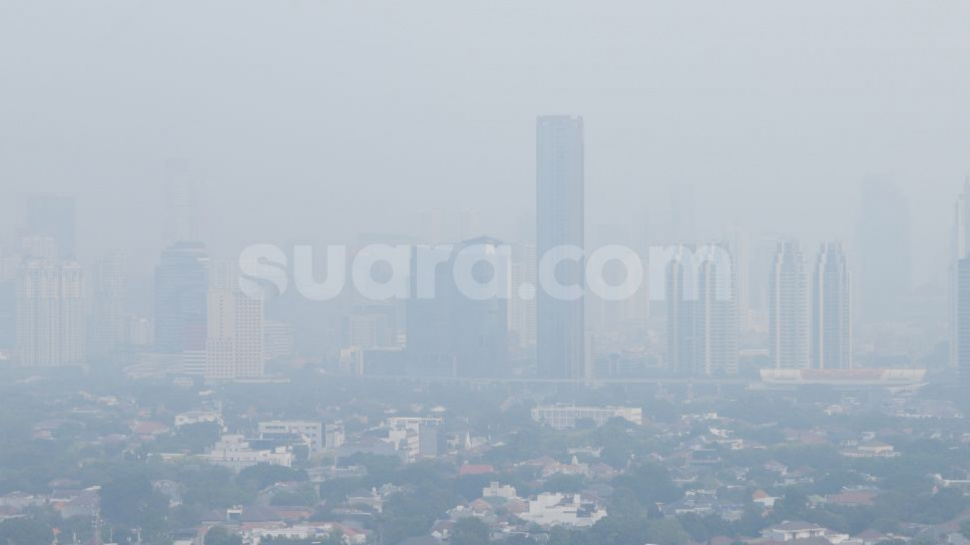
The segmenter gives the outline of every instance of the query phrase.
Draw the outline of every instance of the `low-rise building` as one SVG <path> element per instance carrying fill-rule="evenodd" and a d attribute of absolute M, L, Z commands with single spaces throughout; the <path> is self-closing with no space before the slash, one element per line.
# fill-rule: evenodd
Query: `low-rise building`
<path fill-rule="evenodd" d="M 544 527 L 560 526 L 581 527 L 590 527 L 600 520 L 606 517 L 606 511 L 592 501 L 584 500 L 580 494 L 542 493 L 529 502 L 529 508 L 527 513 L 522 513 L 520 517 L 528 522 L 537 524 Z"/>
<path fill-rule="evenodd" d="M 298 437 L 310 448 L 311 453 L 318 452 L 324 448 L 324 434 L 322 422 L 318 421 L 292 420 L 276 420 L 272 421 L 266 421 L 258 423 L 258 432 L 261 438 Z"/>
<path fill-rule="evenodd" d="M 539 406 L 532 409 L 532 419 L 557 430 L 572 429 L 576 427 L 578 421 L 590 420 L 597 426 L 601 426 L 611 419 L 616 418 L 621 418 L 637 425 L 642 425 L 642 409 L 631 407 L 582 407 L 562 405 L 554 405 L 550 406 Z"/>
<path fill-rule="evenodd" d="M 242 435 L 224 435 L 203 457 L 210 463 L 238 471 L 262 463 L 291 467 L 294 459 L 292 448 L 288 447 L 280 447 L 273 449 L 253 449 Z"/>

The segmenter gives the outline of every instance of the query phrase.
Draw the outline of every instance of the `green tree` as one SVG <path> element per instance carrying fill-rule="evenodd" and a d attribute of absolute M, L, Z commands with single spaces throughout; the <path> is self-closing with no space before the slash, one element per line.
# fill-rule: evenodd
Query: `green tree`
<path fill-rule="evenodd" d="M 53 539 L 51 527 L 45 523 L 31 518 L 14 518 L 3 521 L 0 525 L 0 543 L 7 545 L 39 545 L 51 543 Z"/>
<path fill-rule="evenodd" d="M 162 531 L 168 510 L 168 500 L 160 493 L 154 490 L 146 475 L 137 471 L 126 470 L 117 475 L 100 490 L 102 516 L 109 522 L 129 527 L 150 528 L 154 531 Z"/>
<path fill-rule="evenodd" d="M 231 533 L 225 528 L 220 526 L 212 528 L 205 534 L 204 541 L 204 545 L 242 545 L 242 540 L 240 536 Z"/>
<path fill-rule="evenodd" d="M 256 491 L 262 490 L 269 486 L 282 482 L 306 482 L 309 478 L 305 471 L 272 464 L 262 463 L 243 469 L 236 478 L 237 484 L 244 489 Z"/>
<path fill-rule="evenodd" d="M 475 517 L 466 517 L 459 520 L 453 527 L 451 541 L 451 545 L 488 545 L 490 540 L 490 531 L 488 526 L 482 521 Z"/>

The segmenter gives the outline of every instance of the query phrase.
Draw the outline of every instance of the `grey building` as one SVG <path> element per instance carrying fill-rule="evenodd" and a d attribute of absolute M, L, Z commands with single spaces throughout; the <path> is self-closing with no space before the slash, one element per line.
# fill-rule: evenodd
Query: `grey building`
<path fill-rule="evenodd" d="M 738 303 L 734 286 L 736 277 L 733 273 L 730 261 L 721 263 L 706 251 L 697 252 L 685 246 L 679 246 L 667 266 L 665 296 L 667 315 L 667 339 L 669 368 L 678 374 L 700 376 L 723 374 L 736 374 L 738 370 L 738 341 L 740 328 Z M 726 256 L 731 256 L 726 246 L 711 246 L 724 250 Z"/>
<path fill-rule="evenodd" d="M 584 248 L 584 129 L 582 117 L 544 116 L 537 119 L 536 203 L 537 209 L 537 268 L 541 280 L 543 259 L 555 260 L 567 256 L 561 246 Z M 549 292 L 548 286 L 537 287 L 537 354 L 538 374 L 545 378 L 578 380 L 587 376 L 584 315 L 584 296 L 568 300 Z M 558 283 L 568 286 L 578 285 L 584 289 L 584 260 L 565 259 L 556 269 Z"/>
<path fill-rule="evenodd" d="M 852 306 L 851 277 L 844 249 L 840 243 L 826 243 L 822 247 L 816 261 L 813 279 L 812 302 L 812 367 L 820 369 L 848 369 L 852 367 Z"/>
<path fill-rule="evenodd" d="M 421 297 L 418 289 L 419 273 L 415 268 L 418 258 L 412 258 L 411 296 L 407 304 L 407 338 L 406 355 L 409 373 L 423 376 L 496 377 L 504 375 L 507 370 L 508 330 L 508 289 L 511 273 L 509 256 L 496 255 L 502 245 L 499 241 L 489 238 L 479 238 L 466 241 L 452 247 L 450 258 L 436 267 L 434 297 Z M 502 289 L 501 295 L 480 298 L 461 289 L 455 274 L 457 262 L 460 255 L 473 259 L 482 258 L 470 272 L 474 281 L 486 285 L 493 277 Z M 497 267 L 489 267 L 485 261 L 493 257 Z"/>
<path fill-rule="evenodd" d="M 889 321 L 899 319 L 903 310 L 902 306 L 905 298 L 910 295 L 912 284 L 912 261 L 910 217 L 908 204 L 896 185 L 889 181 L 873 179 L 863 184 L 862 193 L 862 207 L 859 228 L 858 244 L 860 260 L 861 288 L 861 308 L 863 317 L 868 321 Z"/>
<path fill-rule="evenodd" d="M 207 326 L 208 257 L 204 245 L 198 242 L 178 242 L 163 251 L 155 271 L 155 347 L 158 352 L 178 354 L 188 351 L 204 351 L 206 346 Z"/>
<path fill-rule="evenodd" d="M 808 274 L 806 262 L 800 246 L 796 241 L 780 242 L 773 263 L 769 292 L 769 318 L 770 356 L 775 368 L 784 369 L 805 369 L 810 367 L 810 303 Z"/>

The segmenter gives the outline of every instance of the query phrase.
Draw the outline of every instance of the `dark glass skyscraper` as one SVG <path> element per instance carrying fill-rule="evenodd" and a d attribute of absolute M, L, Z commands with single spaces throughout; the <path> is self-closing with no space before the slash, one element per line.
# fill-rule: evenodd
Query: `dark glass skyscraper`
<path fill-rule="evenodd" d="M 204 351 L 206 346 L 207 325 L 208 258 L 204 245 L 198 242 L 179 242 L 164 250 L 155 271 L 155 342 L 156 350 L 163 353 L 179 354 L 188 351 Z"/>
<path fill-rule="evenodd" d="M 582 117 L 546 116 L 537 120 L 536 202 L 537 210 L 537 257 L 540 280 L 543 260 L 561 261 L 555 272 L 556 279 L 564 286 L 584 286 L 584 260 L 570 259 L 564 245 L 582 249 L 584 245 L 584 133 Z M 565 299 L 550 291 L 548 286 L 538 286 L 537 291 L 537 344 L 538 374 L 544 378 L 579 380 L 586 375 L 586 362 L 584 312 L 584 297 Z"/>

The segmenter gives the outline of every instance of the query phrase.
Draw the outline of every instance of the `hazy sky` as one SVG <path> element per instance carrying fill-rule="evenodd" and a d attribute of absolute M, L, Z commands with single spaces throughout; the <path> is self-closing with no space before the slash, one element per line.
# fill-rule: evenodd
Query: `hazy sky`
<path fill-rule="evenodd" d="M 77 194 L 80 248 L 88 256 L 121 245 L 147 266 L 158 253 L 162 228 L 162 171 L 167 157 L 183 157 L 202 186 L 208 242 L 227 251 L 243 243 L 293 238 L 335 240 L 362 231 L 418 233 L 421 210 L 476 208 L 487 232 L 510 237 L 516 219 L 534 209 L 534 116 L 549 113 L 583 114 L 587 125 L 587 223 L 641 223 L 648 212 L 660 218 L 671 182 L 695 185 L 699 231 L 712 234 L 735 223 L 756 232 L 851 240 L 855 230 L 860 182 L 872 172 L 891 175 L 911 200 L 918 261 L 942 259 L 952 201 L 970 165 L 970 2 L 714 0 L 615 1 L 531 0 L 154 0 L 0 0 L 0 224 L 9 243 L 24 194 L 42 190 Z M 926 278 L 932 268 L 917 264 L 917 278 Z"/>

